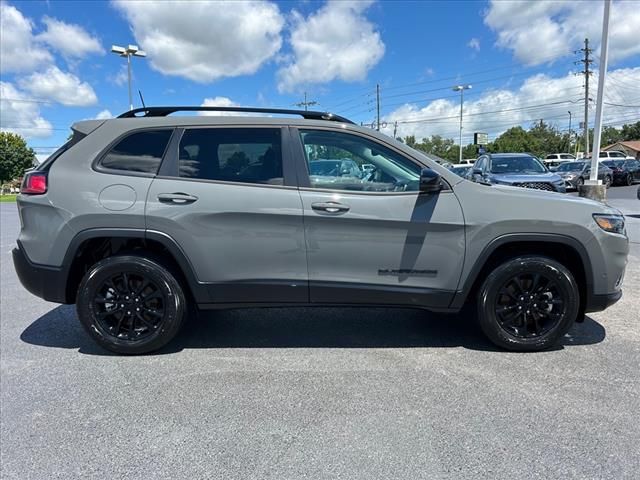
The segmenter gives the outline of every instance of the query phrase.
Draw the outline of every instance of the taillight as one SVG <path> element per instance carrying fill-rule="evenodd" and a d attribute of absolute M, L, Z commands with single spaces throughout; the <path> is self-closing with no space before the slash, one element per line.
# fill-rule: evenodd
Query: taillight
<path fill-rule="evenodd" d="M 32 172 L 25 175 L 21 187 L 20 194 L 27 194 L 36 195 L 43 194 L 47 192 L 47 177 L 46 173 L 40 172 Z"/>

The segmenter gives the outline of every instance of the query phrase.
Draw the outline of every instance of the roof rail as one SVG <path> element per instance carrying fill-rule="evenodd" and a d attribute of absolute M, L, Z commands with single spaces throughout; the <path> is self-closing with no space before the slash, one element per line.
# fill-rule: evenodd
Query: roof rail
<path fill-rule="evenodd" d="M 156 107 L 147 107 L 134 109 L 123 113 L 116 118 L 153 117 L 164 117 L 176 112 L 187 111 L 209 111 L 232 112 L 240 112 L 270 114 L 278 114 L 299 115 L 305 119 L 333 121 L 353 124 L 352 120 L 327 112 L 284 109 L 261 108 L 245 107 L 201 106 L 160 106 Z"/>

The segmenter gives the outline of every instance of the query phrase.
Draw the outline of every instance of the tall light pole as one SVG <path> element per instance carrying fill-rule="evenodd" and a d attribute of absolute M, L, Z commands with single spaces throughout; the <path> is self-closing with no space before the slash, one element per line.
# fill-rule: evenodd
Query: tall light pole
<path fill-rule="evenodd" d="M 459 145 L 459 163 L 463 162 L 462 161 L 462 142 L 463 120 L 463 94 L 464 90 L 472 88 L 472 85 L 458 85 L 452 88 L 453 91 L 460 91 L 460 122 Z"/>
<path fill-rule="evenodd" d="M 572 112 L 570 111 L 568 111 L 569 117 L 569 134 L 568 149 L 568 153 L 571 153 L 571 137 L 572 133 L 571 129 L 572 123 Z"/>
<path fill-rule="evenodd" d="M 146 53 L 138 48 L 138 46 L 134 45 L 128 45 L 126 48 L 115 45 L 112 45 L 111 52 L 123 57 L 127 57 L 128 81 L 128 90 L 129 102 L 130 110 L 133 110 L 132 90 L 131 81 L 132 77 L 131 68 L 131 56 L 142 57 L 146 57 Z"/>

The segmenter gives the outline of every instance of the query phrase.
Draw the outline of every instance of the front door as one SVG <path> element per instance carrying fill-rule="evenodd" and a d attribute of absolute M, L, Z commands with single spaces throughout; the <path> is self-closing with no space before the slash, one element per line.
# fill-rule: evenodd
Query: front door
<path fill-rule="evenodd" d="M 211 303 L 308 302 L 307 270 L 301 201 L 292 174 L 286 166 L 288 149 L 282 149 L 282 129 L 278 127 L 250 128 L 236 126 L 232 127 L 186 128 L 178 131 L 157 177 L 153 180 L 147 198 L 146 215 L 147 229 L 169 235 L 179 244 L 193 267 L 198 280 L 207 286 Z"/>
<path fill-rule="evenodd" d="M 297 158 L 304 167 L 299 170 L 304 217 L 311 301 L 322 303 L 415 305 L 442 308 L 448 305 L 458 285 L 465 253 L 464 222 L 460 205 L 452 190 L 448 187 L 438 194 L 419 194 L 419 176 L 423 165 L 369 136 L 330 129 L 294 129 L 292 137 L 298 139 Z"/>

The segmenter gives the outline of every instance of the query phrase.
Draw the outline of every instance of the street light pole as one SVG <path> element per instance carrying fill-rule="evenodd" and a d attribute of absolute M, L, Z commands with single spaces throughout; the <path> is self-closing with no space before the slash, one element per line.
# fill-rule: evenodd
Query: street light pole
<path fill-rule="evenodd" d="M 146 57 L 146 53 L 138 48 L 138 46 L 134 45 L 128 45 L 126 48 L 115 45 L 112 45 L 111 52 L 123 57 L 127 58 L 128 86 L 129 108 L 133 111 L 132 88 L 132 81 L 131 58 L 132 56 L 141 57 Z"/>
<path fill-rule="evenodd" d="M 459 139 L 459 163 L 463 162 L 462 161 L 462 143 L 463 121 L 463 94 L 464 90 L 472 88 L 472 85 L 458 85 L 452 88 L 453 91 L 459 91 L 461 95 L 460 98 L 460 118 Z"/>

